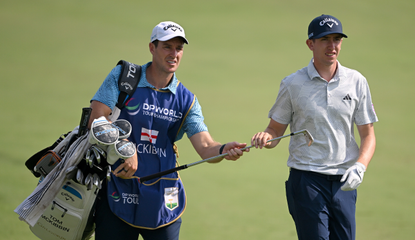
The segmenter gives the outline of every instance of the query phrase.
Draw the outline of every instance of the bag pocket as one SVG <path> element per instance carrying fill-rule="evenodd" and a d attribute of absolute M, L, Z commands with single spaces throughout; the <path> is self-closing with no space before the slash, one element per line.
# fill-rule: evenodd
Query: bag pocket
<path fill-rule="evenodd" d="M 35 235 L 41 239 L 55 239 L 78 240 L 87 235 L 91 235 L 93 231 L 89 233 L 85 233 L 86 227 L 89 224 L 94 224 L 89 220 L 92 220 L 93 208 L 97 193 L 98 193 L 98 189 L 95 185 L 92 190 L 87 190 L 86 186 L 80 185 L 72 181 L 68 181 L 61 189 L 53 201 L 43 213 L 34 227 L 29 228 Z"/>
<path fill-rule="evenodd" d="M 44 212 L 34 227 L 31 227 L 31 231 L 38 237 L 41 239 L 76 239 L 82 220 L 82 217 L 67 206 L 64 206 L 60 201 L 55 199 L 52 203 Z"/>

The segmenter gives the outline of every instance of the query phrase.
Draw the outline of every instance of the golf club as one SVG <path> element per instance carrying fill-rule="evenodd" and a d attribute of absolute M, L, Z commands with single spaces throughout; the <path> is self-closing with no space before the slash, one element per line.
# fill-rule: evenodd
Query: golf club
<path fill-rule="evenodd" d="M 85 134 L 87 130 L 89 120 L 92 112 L 92 108 L 88 107 L 82 109 L 82 113 L 80 122 L 77 136 L 79 137 Z"/>
<path fill-rule="evenodd" d="M 157 173 L 142 177 L 139 180 L 140 183 L 143 183 L 149 180 L 178 171 L 209 161 L 218 159 L 224 157 L 228 155 L 228 153 L 224 153 L 210 158 L 205 159 L 195 162 L 187 164 L 174 168 Z M 295 136 L 293 135 L 303 134 L 307 141 L 309 147 L 314 141 L 314 138 L 308 130 L 304 129 L 299 131 L 293 132 L 289 134 L 271 139 L 267 141 L 267 143 L 282 139 L 288 137 Z M 245 150 L 253 147 L 253 145 L 240 149 L 243 151 Z"/>

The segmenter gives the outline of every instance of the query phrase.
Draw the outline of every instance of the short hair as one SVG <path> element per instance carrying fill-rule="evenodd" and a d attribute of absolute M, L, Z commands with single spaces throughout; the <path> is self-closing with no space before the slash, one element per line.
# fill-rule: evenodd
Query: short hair
<path fill-rule="evenodd" d="M 156 40 L 152 42 L 155 46 L 157 49 L 159 41 L 160 40 Z"/>

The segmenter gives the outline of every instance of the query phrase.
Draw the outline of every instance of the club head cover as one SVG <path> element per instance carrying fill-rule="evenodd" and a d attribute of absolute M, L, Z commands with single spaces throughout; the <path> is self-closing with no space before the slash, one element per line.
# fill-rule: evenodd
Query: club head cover
<path fill-rule="evenodd" d="M 131 157 L 135 154 L 136 150 L 136 149 L 135 145 L 131 142 L 124 139 L 118 141 L 113 145 L 108 147 L 107 152 L 107 162 L 111 165 L 112 165 L 119 159 L 126 159 Z"/>
<path fill-rule="evenodd" d="M 125 139 L 129 137 L 131 133 L 132 129 L 132 127 L 130 123 L 127 120 L 123 119 L 119 119 L 115 121 L 111 124 L 119 130 L 119 139 Z"/>
<path fill-rule="evenodd" d="M 119 138 L 119 133 L 118 129 L 111 124 L 104 116 L 94 120 L 91 126 L 91 128 L 89 136 L 89 143 L 93 144 L 110 145 L 116 143 Z"/>

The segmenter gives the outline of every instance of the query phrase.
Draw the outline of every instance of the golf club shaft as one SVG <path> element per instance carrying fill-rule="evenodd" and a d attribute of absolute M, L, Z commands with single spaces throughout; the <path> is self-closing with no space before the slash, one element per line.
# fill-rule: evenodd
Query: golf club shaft
<path fill-rule="evenodd" d="M 142 183 L 152 179 L 178 171 L 206 162 L 218 159 L 226 156 L 230 154 L 224 153 L 213 157 L 204 159 L 199 161 L 187 164 L 174 168 L 160 172 L 146 176 L 142 177 L 140 177 L 140 182 Z M 267 143 L 282 139 L 288 137 L 296 135 L 304 132 L 307 130 L 302 130 L 300 131 L 294 132 L 289 134 L 271 139 L 267 141 Z M 240 149 L 243 151 L 245 150 L 253 147 L 253 145 L 251 145 Z"/>

